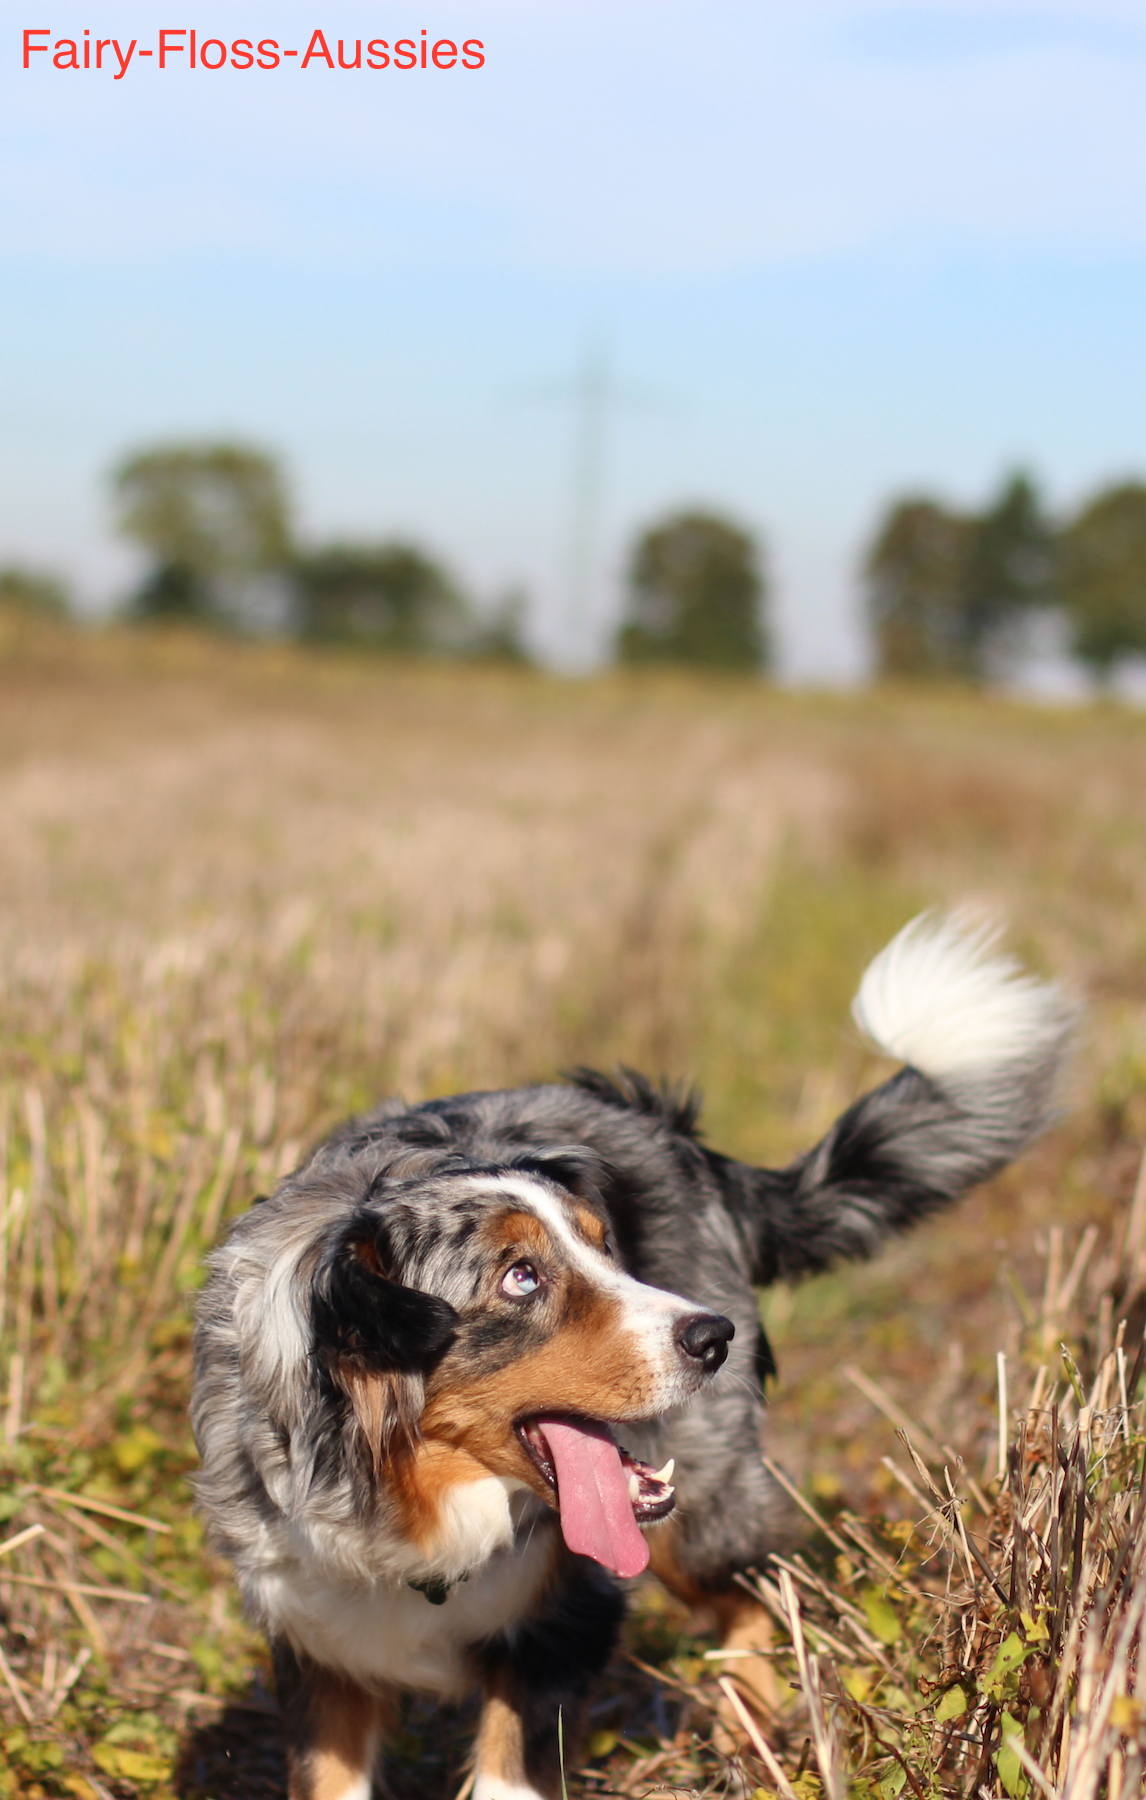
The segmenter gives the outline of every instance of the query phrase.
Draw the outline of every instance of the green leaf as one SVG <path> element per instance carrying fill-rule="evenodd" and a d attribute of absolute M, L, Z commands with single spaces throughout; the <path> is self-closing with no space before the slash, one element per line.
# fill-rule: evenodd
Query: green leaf
<path fill-rule="evenodd" d="M 903 1636 L 900 1620 L 884 1594 L 872 1586 L 862 1593 L 861 1600 L 871 1631 L 881 1643 L 891 1646 Z"/>
<path fill-rule="evenodd" d="M 1065 1371 L 1080 1409 L 1086 1405 L 1085 1395 L 1078 1366 L 1065 1343 L 1060 1343 L 1060 1350 Z"/>
<path fill-rule="evenodd" d="M 33 1740 L 22 1729 L 7 1733 L 1 1742 L 6 1753 L 11 1756 L 15 1768 L 25 1774 L 41 1775 L 61 1768 L 64 1758 L 63 1748 L 58 1742 Z"/>
<path fill-rule="evenodd" d="M 854 1699 L 862 1703 L 867 1700 L 873 1686 L 873 1674 L 866 1670 L 845 1665 L 840 1670 L 841 1679 L 848 1694 Z"/>
<path fill-rule="evenodd" d="M 1012 1632 L 999 1646 L 991 1668 L 986 1678 L 985 1689 L 993 1698 L 1001 1698 L 1007 1677 L 1013 1674 L 1024 1662 L 1028 1653 L 1028 1647 L 1017 1633 Z"/>
<path fill-rule="evenodd" d="M 114 1777 L 145 1784 L 152 1784 L 167 1780 L 171 1776 L 172 1764 L 169 1758 L 109 1744 L 106 1740 L 92 1747 L 93 1759 L 101 1770 Z"/>
<path fill-rule="evenodd" d="M 1001 1714 L 1002 1744 L 996 1755 L 996 1766 L 1000 1781 L 1011 1800 L 1020 1800 L 1027 1792 L 1029 1782 L 1013 1746 L 1014 1742 L 1022 1739 L 1023 1727 L 1010 1713 L 1005 1711 Z"/>
<path fill-rule="evenodd" d="M 126 1716 L 105 1732 L 102 1741 L 109 1744 L 123 1745 L 136 1750 L 161 1753 L 174 1754 L 178 1741 L 177 1734 L 162 1722 L 156 1714 L 146 1711 Z"/>
<path fill-rule="evenodd" d="M 944 1694 L 936 1709 L 935 1716 L 936 1723 L 944 1723 L 959 1717 L 968 1711 L 968 1701 L 963 1689 L 959 1684 L 949 1688 Z"/>
<path fill-rule="evenodd" d="M 212 1639 L 203 1635 L 192 1640 L 188 1647 L 202 1679 L 209 1692 L 213 1690 L 213 1684 L 221 1681 L 226 1671 L 226 1659 L 220 1646 Z"/>
<path fill-rule="evenodd" d="M 148 1426 L 139 1423 L 128 1434 L 119 1438 L 112 1447 L 116 1462 L 123 1475 L 135 1474 L 148 1463 L 167 1450 L 167 1444 L 161 1436 Z"/>
<path fill-rule="evenodd" d="M 909 1714 L 913 1714 L 917 1711 L 918 1698 L 892 1683 L 880 1688 L 879 1704 L 891 1711 Z"/>

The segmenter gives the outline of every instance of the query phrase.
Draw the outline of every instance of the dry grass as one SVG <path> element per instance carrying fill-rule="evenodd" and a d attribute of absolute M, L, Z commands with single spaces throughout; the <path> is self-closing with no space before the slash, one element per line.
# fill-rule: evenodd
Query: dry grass
<path fill-rule="evenodd" d="M 848 998 L 864 959 L 919 904 L 969 900 L 1010 914 L 1021 950 L 1086 996 L 1090 1018 L 1072 1119 L 1021 1168 L 875 1265 L 768 1298 L 782 1365 L 770 1446 L 844 1546 L 813 1538 L 769 1599 L 789 1623 L 795 1593 L 805 1620 L 804 1696 L 766 1729 L 802 1797 L 852 1781 L 892 1793 L 1017 1793 L 1026 1775 L 1014 1737 L 1072 1800 L 1135 1782 L 1134 1651 L 1111 1677 L 1124 1691 L 1099 1731 L 1103 1631 L 1116 1642 L 1141 1593 L 1136 1538 L 1112 1580 L 1142 1430 L 1141 1402 L 1110 1385 L 1134 1376 L 1141 1269 L 1120 1246 L 1146 1115 L 1145 721 L 1113 710 L 1059 717 L 960 694 L 786 697 L 750 685 L 652 678 L 563 685 L 524 673 L 361 664 L 179 639 L 15 635 L 0 628 L 0 1438 L 0 1794 L 277 1795 L 283 1779 L 261 1657 L 188 1513 L 188 1297 L 217 1228 L 339 1115 L 387 1090 L 424 1093 L 545 1076 L 582 1059 L 700 1077 L 715 1142 L 772 1161 L 804 1145 L 877 1069 L 845 1023 Z M 639 1606 L 630 1654 L 600 1703 L 584 1791 L 644 1792 L 665 1782 L 716 1793 L 739 1778 L 710 1742 L 719 1663 L 652 1592 Z M 465 1719 L 442 1735 L 414 1705 L 388 1771 L 397 1794 L 454 1793 L 464 1777 Z M 1012 1464 L 1002 1492 L 994 1484 L 996 1351 L 1011 1370 Z M 943 1464 L 972 1509 L 966 1523 L 1006 1602 L 965 1547 Z M 895 1406 L 910 1416 L 926 1479 L 893 1433 Z M 1043 1708 L 1030 1682 L 1045 1659 L 1062 1691 Z M 1083 1412 L 1056 1345 L 1062 1336 L 1083 1374 Z M 776 1787 L 744 1739 L 747 1781 Z M 1017 1634 L 1022 1656 L 996 1671 L 997 1646 Z M 959 1686 L 968 1708 L 936 1720 Z M 1067 1292 L 1080 1239 L 1089 1259 Z"/>
<path fill-rule="evenodd" d="M 920 1799 L 1002 1792 L 1014 1799 L 1031 1791 L 1083 1800 L 1141 1792 L 1146 1744 L 1146 1695 L 1139 1687 L 1139 1663 L 1146 1616 L 1146 1435 L 1138 1392 L 1143 1371 L 1142 1298 L 1146 1164 L 1120 1255 L 1094 1254 L 1098 1234 L 1086 1233 L 1066 1267 L 1061 1234 L 1052 1236 L 1041 1303 L 1031 1295 L 1018 1368 L 1002 1353 L 997 1360 L 998 1404 L 983 1468 L 973 1420 L 938 1417 L 899 1424 L 900 1452 L 883 1464 L 907 1498 L 907 1519 L 861 1518 L 844 1506 L 829 1519 L 802 1502 L 817 1528 L 817 1554 L 797 1554 L 751 1583 L 789 1638 L 777 1656 L 799 1698 L 769 1724 L 773 1749 L 811 1747 L 822 1792 L 898 1794 L 906 1789 Z M 1082 1320 L 1098 1316 L 1105 1334 L 1093 1368 L 1081 1371 L 1062 1335 L 1080 1340 Z M 858 1378 L 893 1422 L 900 1409 L 862 1373 Z M 1138 1350 L 1126 1356 L 1132 1313 Z M 970 1466 L 948 1439 L 953 1436 L 974 1459 Z M 744 1762 L 755 1761 L 750 1728 Z M 1110 1323 L 1124 1309 L 1112 1341 Z"/>

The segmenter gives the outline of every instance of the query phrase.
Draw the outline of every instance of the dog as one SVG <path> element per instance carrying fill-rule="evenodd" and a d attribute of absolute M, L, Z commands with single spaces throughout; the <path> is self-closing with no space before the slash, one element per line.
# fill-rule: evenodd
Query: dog
<path fill-rule="evenodd" d="M 382 1107 L 343 1126 L 236 1224 L 212 1258 L 196 1321 L 193 1423 L 203 1464 L 197 1494 L 213 1545 L 233 1564 L 248 1612 L 269 1634 L 285 1727 L 291 1800 L 363 1800 L 398 1696 L 409 1689 L 451 1698 L 482 1687 L 473 1800 L 553 1800 L 560 1791 L 558 1716 L 572 1754 L 591 1682 L 609 1660 L 623 1616 L 625 1582 L 649 1566 L 676 1596 L 714 1612 L 726 1644 L 754 1640 L 739 1572 L 762 1566 L 784 1536 L 786 1503 L 760 1459 L 764 1380 L 774 1369 L 754 1290 L 861 1257 L 994 1173 L 1026 1147 L 1052 1117 L 1072 1021 L 1066 1001 L 957 919 L 926 915 L 905 928 L 867 970 L 852 1010 L 873 1044 L 905 1066 L 846 1110 L 820 1143 L 784 1170 L 757 1169 L 709 1149 L 698 1132 L 696 1099 L 624 1071 L 615 1081 L 583 1069 L 566 1082 Z"/>

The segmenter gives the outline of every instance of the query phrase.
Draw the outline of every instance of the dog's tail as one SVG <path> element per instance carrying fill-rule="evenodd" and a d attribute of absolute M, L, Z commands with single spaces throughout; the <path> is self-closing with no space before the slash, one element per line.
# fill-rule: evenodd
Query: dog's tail
<path fill-rule="evenodd" d="M 995 934 L 958 917 L 926 914 L 913 921 L 871 962 L 852 1006 L 855 1020 L 879 1049 L 907 1064 L 896 1075 L 852 1105 L 814 1149 L 783 1171 L 738 1170 L 748 1236 L 756 1248 L 754 1279 L 762 1284 L 820 1271 L 839 1259 L 869 1257 L 888 1234 L 901 1231 L 998 1171 L 1028 1145 L 1052 1118 L 1075 1014 L 1058 989 L 1026 974 L 1012 957 L 995 952 Z"/>

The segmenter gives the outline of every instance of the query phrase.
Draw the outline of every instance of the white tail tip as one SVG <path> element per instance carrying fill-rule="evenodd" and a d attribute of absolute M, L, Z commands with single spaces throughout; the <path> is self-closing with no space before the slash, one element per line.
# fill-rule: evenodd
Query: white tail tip
<path fill-rule="evenodd" d="M 877 955 L 865 973 L 851 1010 L 858 1025 L 880 1050 L 932 1076 L 974 1074 L 1033 1057 L 1053 1056 L 1062 1048 L 1073 1013 L 1058 988 L 1027 974 L 1012 955 L 994 953 L 1000 932 L 991 926 L 973 924 L 965 915 L 926 913 L 913 920 Z"/>

